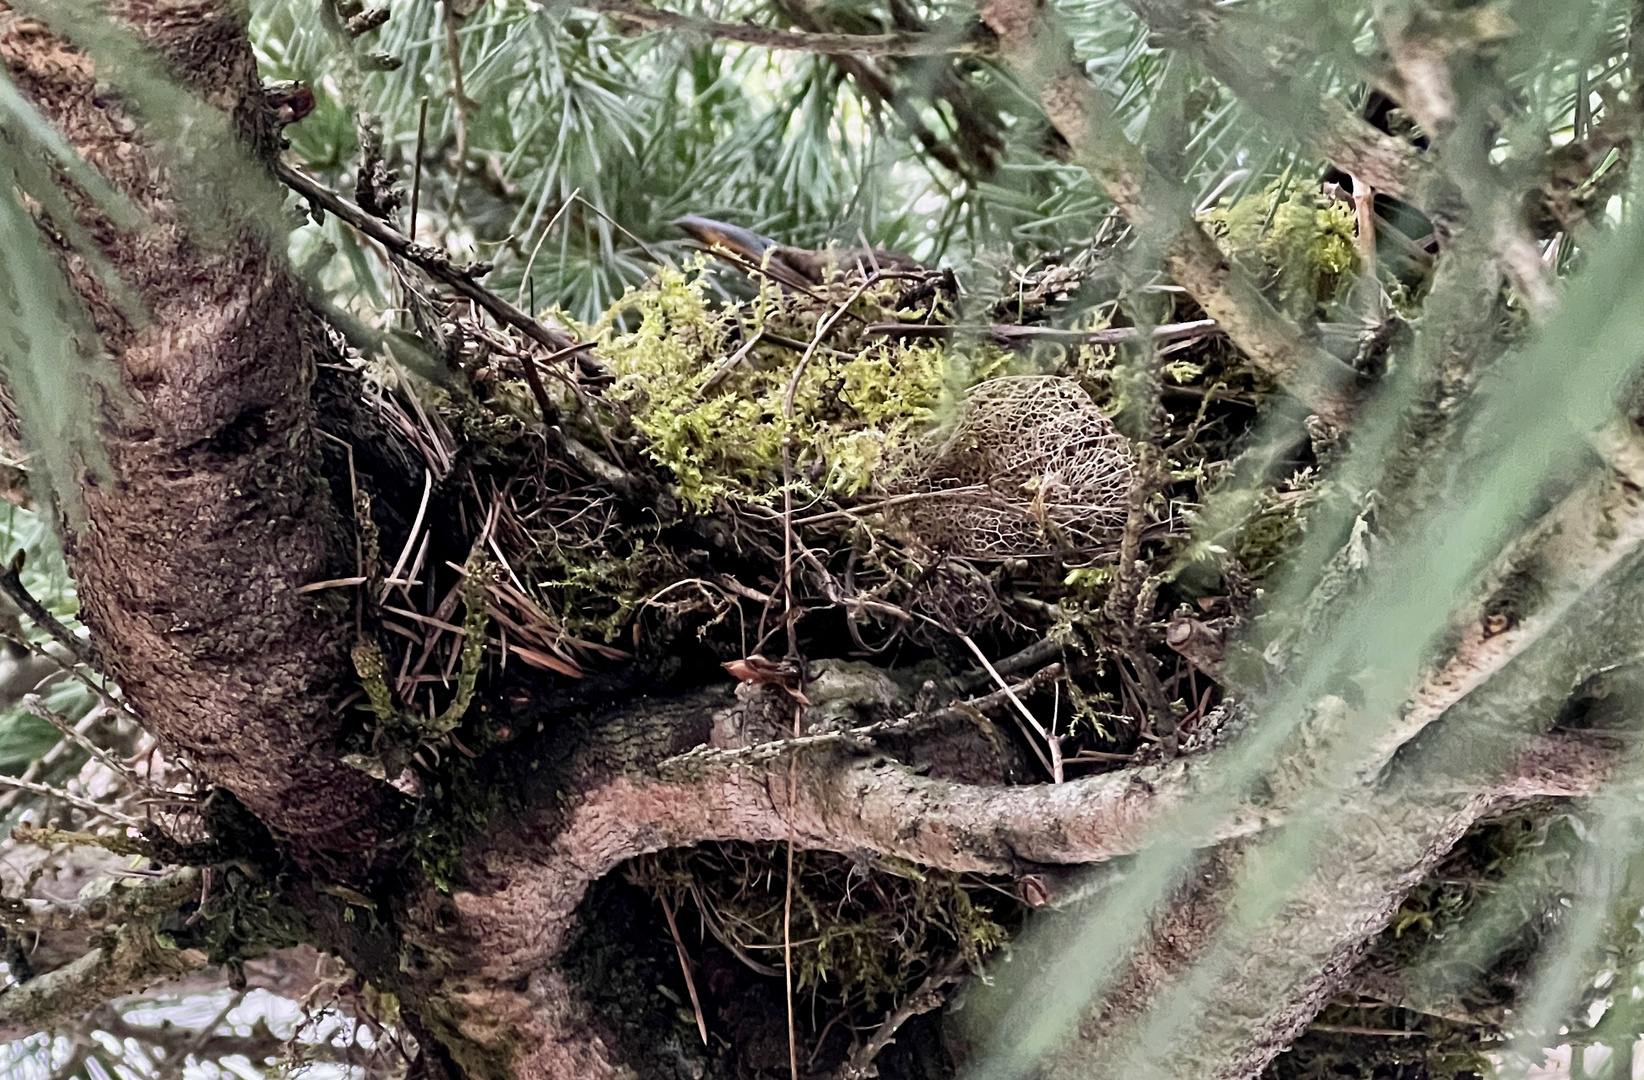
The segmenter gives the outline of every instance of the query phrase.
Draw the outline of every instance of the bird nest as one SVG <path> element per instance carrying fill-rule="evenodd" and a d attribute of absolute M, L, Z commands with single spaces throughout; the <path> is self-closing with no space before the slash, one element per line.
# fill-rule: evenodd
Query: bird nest
<path fill-rule="evenodd" d="M 1134 469 L 1127 441 L 1075 380 L 1056 376 L 1017 376 L 992 379 L 971 388 L 956 420 L 922 440 L 910 454 L 916 464 L 896 494 L 913 497 L 888 511 L 906 541 L 966 558 L 993 559 L 1028 557 L 1095 548 L 1110 540 L 1123 524 Z"/>

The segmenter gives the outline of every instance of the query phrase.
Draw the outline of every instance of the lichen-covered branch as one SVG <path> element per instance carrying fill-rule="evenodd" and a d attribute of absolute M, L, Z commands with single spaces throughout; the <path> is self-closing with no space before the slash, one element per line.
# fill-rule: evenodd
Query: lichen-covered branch
<path fill-rule="evenodd" d="M 1363 776 L 1373 776 L 1402 747 L 1474 689 L 1484 685 L 1546 634 L 1611 571 L 1644 543 L 1644 436 L 1632 422 L 1620 419 L 1601 432 L 1598 441 L 1604 464 L 1578 485 L 1511 546 L 1486 573 L 1475 601 L 1456 615 L 1461 637 L 1444 662 L 1425 675 L 1400 714 L 1362 766 Z M 1524 594 L 1526 582 L 1533 582 L 1534 599 Z"/>
<path fill-rule="evenodd" d="M 489 1053 L 517 1054 L 520 1074 L 553 1077 L 618 1075 L 577 992 L 551 969 L 574 927 L 577 906 L 590 885 L 626 860 L 647 852 L 709 841 L 794 839 L 799 846 L 904 860 L 947 870 L 1009 875 L 1101 861 L 1142 849 L 1154 822 L 1215 784 L 1217 753 L 1052 785 L 992 786 L 936 780 L 882 756 L 863 757 L 831 751 L 801 756 L 790 771 L 788 754 L 692 756 L 689 769 L 662 767 L 664 752 L 729 704 L 720 699 L 700 697 L 600 718 L 608 734 L 585 747 L 567 767 L 579 779 L 571 799 L 497 831 L 467 857 L 470 882 L 447 897 L 428 890 L 412 901 L 407 926 L 439 927 L 427 944 L 466 958 L 441 977 L 442 996 L 463 1000 L 468 1018 L 447 1031 L 454 1044 L 482 1047 Z M 1613 749 L 1555 737 L 1537 743 L 1468 796 L 1473 814 L 1538 798 L 1588 794 L 1602 782 L 1615 758 Z M 1214 837 L 1237 845 L 1283 822 L 1283 809 L 1251 804 L 1228 816 Z M 763 709 L 763 694 L 730 709 Z"/>
<path fill-rule="evenodd" d="M 1637 553 L 1615 568 L 1533 648 L 1506 663 L 1496 676 L 1461 699 L 1415 741 L 1375 788 L 1348 790 L 1330 805 L 1329 820 L 1340 823 L 1326 836 L 1308 832 L 1308 820 L 1217 853 L 1222 880 L 1260 874 L 1264 859 L 1304 859 L 1308 875 L 1277 907 L 1235 926 L 1225 921 L 1228 889 L 1196 886 L 1172 905 L 1096 1019 L 1084 1025 L 1053 1059 L 1049 1076 L 1126 1075 L 1144 1059 L 1172 1074 L 1243 1080 L 1257 1076 L 1293 1039 L 1343 982 L 1402 900 L 1474 822 L 1532 791 L 1571 796 L 1593 793 L 1622 759 L 1619 750 L 1571 737 L 1536 738 L 1553 720 L 1573 684 L 1631 654 L 1631 643 L 1644 625 L 1644 574 Z M 1158 1016 L 1177 1020 L 1171 1039 L 1148 1041 Z"/>
<path fill-rule="evenodd" d="M 162 979 L 184 975 L 208 965 L 205 951 L 177 948 L 156 933 L 160 917 L 200 894 L 200 872 L 188 868 L 154 881 L 129 886 L 117 884 L 107 897 L 84 901 L 65 909 L 35 911 L 26 901 L 8 902 L 7 906 L 22 905 L 24 916 L 53 926 L 68 920 L 89 927 L 121 925 L 105 931 L 93 949 L 73 962 L 0 992 L 0 1041 L 10 1041 L 76 1021 L 113 997 L 138 991 Z"/>

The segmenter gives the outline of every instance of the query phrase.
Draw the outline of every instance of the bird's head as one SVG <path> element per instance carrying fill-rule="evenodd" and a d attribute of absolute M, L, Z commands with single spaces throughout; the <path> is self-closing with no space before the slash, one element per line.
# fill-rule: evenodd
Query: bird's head
<path fill-rule="evenodd" d="M 775 241 L 744 228 L 695 215 L 684 215 L 671 223 L 710 250 L 720 250 L 739 256 L 757 265 L 769 249 L 776 246 Z"/>

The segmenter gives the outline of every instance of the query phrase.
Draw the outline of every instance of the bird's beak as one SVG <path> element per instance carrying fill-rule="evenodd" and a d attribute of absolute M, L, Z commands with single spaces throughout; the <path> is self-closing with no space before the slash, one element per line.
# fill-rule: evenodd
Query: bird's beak
<path fill-rule="evenodd" d="M 709 250 L 719 250 L 738 256 L 756 265 L 760 263 L 766 251 L 774 245 L 773 241 L 747 229 L 695 215 L 685 215 L 671 222 Z"/>

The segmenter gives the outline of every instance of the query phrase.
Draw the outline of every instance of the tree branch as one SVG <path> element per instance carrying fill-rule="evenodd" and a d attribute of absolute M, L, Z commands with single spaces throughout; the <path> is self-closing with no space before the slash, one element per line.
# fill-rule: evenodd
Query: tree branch
<path fill-rule="evenodd" d="M 1156 44 L 1192 53 L 1208 72 L 1268 120 L 1284 126 L 1287 137 L 1300 137 L 1316 155 L 1364 181 L 1372 188 L 1422 206 L 1435 171 L 1412 143 L 1383 133 L 1329 97 L 1302 83 L 1294 67 L 1281 63 L 1277 57 L 1299 55 L 1306 50 L 1280 26 L 1248 10 L 1217 5 L 1206 0 L 1124 0 L 1155 34 Z"/>
<path fill-rule="evenodd" d="M 423 268 L 431 277 L 478 304 L 501 323 L 513 326 L 549 350 L 553 358 L 566 359 L 587 349 L 564 332 L 550 328 L 474 280 L 479 270 L 455 266 L 443 251 L 421 245 L 281 160 L 275 168 L 280 179 L 315 205 L 328 211 L 396 255 Z M 548 396 L 535 357 L 522 353 L 520 364 L 545 423 L 552 423 L 557 411 Z M 566 381 L 575 388 L 574 379 Z"/>
<path fill-rule="evenodd" d="M 116 884 L 108 897 L 35 912 L 27 901 L 7 903 L 24 905 L 30 919 L 44 915 L 49 923 L 64 920 L 90 927 L 125 923 L 84 956 L 62 967 L 0 992 L 0 1041 L 10 1041 L 75 1022 L 111 998 L 138 991 L 162 979 L 182 975 L 207 966 L 208 956 L 200 950 L 181 949 L 162 941 L 155 935 L 160 916 L 199 896 L 200 872 L 187 868 L 153 881 L 132 885 Z"/>
<path fill-rule="evenodd" d="M 1398 751 L 1465 696 L 1486 683 L 1558 626 L 1576 602 L 1589 602 L 1586 594 L 1644 543 L 1644 435 L 1632 422 L 1621 418 L 1600 433 L 1597 446 L 1605 462 L 1512 544 L 1485 574 L 1475 600 L 1456 614 L 1461 638 L 1444 662 L 1426 674 L 1401 712 L 1360 768 L 1361 779 L 1373 777 Z M 1517 595 L 1527 574 L 1533 575 L 1539 602 L 1532 607 L 1528 599 Z"/>
<path fill-rule="evenodd" d="M 1039 102 L 1048 120 L 1070 145 L 1075 160 L 1087 169 L 1140 232 L 1158 238 L 1168 272 L 1243 351 L 1253 365 L 1327 421 L 1341 428 L 1350 423 L 1356 391 L 1354 372 L 1305 335 L 1269 301 L 1247 275 L 1230 262 L 1196 220 L 1178 185 L 1159 175 L 1115 119 L 1113 105 L 1074 61 L 1072 47 L 1048 6 L 1033 0 L 990 0 L 980 10 L 984 21 L 1000 38 L 1000 54 Z"/>
<path fill-rule="evenodd" d="M 1524 799 L 1541 796 L 1577 797 L 1595 792 L 1626 757 L 1620 748 L 1568 736 L 1535 736 L 1553 722 L 1574 684 L 1632 655 L 1631 643 L 1644 628 L 1644 561 L 1636 552 L 1613 570 L 1540 641 L 1454 705 L 1397 759 L 1375 787 L 1320 795 L 1294 825 L 1218 851 L 1209 878 L 1230 881 L 1249 875 L 1247 898 L 1268 887 L 1263 878 L 1276 864 L 1305 866 L 1305 876 L 1276 902 L 1268 896 L 1243 908 L 1231 885 L 1194 885 L 1172 907 L 1106 1000 L 1100 1020 L 1080 1026 L 1072 1042 L 1051 1061 L 1047 1076 L 1129 1075 L 1136 1069 L 1213 1078 L 1253 1080 L 1338 990 L 1409 890 L 1426 876 L 1473 823 Z M 1167 1016 L 1179 1022 L 1162 1042 L 1152 1024 Z M 1227 921 L 1228 908 L 1257 912 L 1237 925 Z"/>
<path fill-rule="evenodd" d="M 1379 11 L 1378 28 L 1399 84 L 1399 102 L 1432 138 L 1439 163 L 1467 204 L 1472 226 L 1494 248 L 1502 268 L 1534 318 L 1545 318 L 1556 304 L 1551 271 L 1524 219 L 1524 190 L 1512 190 L 1504 171 L 1489 160 L 1486 117 L 1494 103 L 1482 99 L 1502 91 L 1484 91 L 1466 126 L 1458 126 L 1458 99 L 1451 72 L 1451 59 L 1459 53 L 1471 64 L 1481 61 L 1482 47 L 1498 39 L 1505 29 L 1489 16 L 1448 20 L 1388 4 Z"/>

